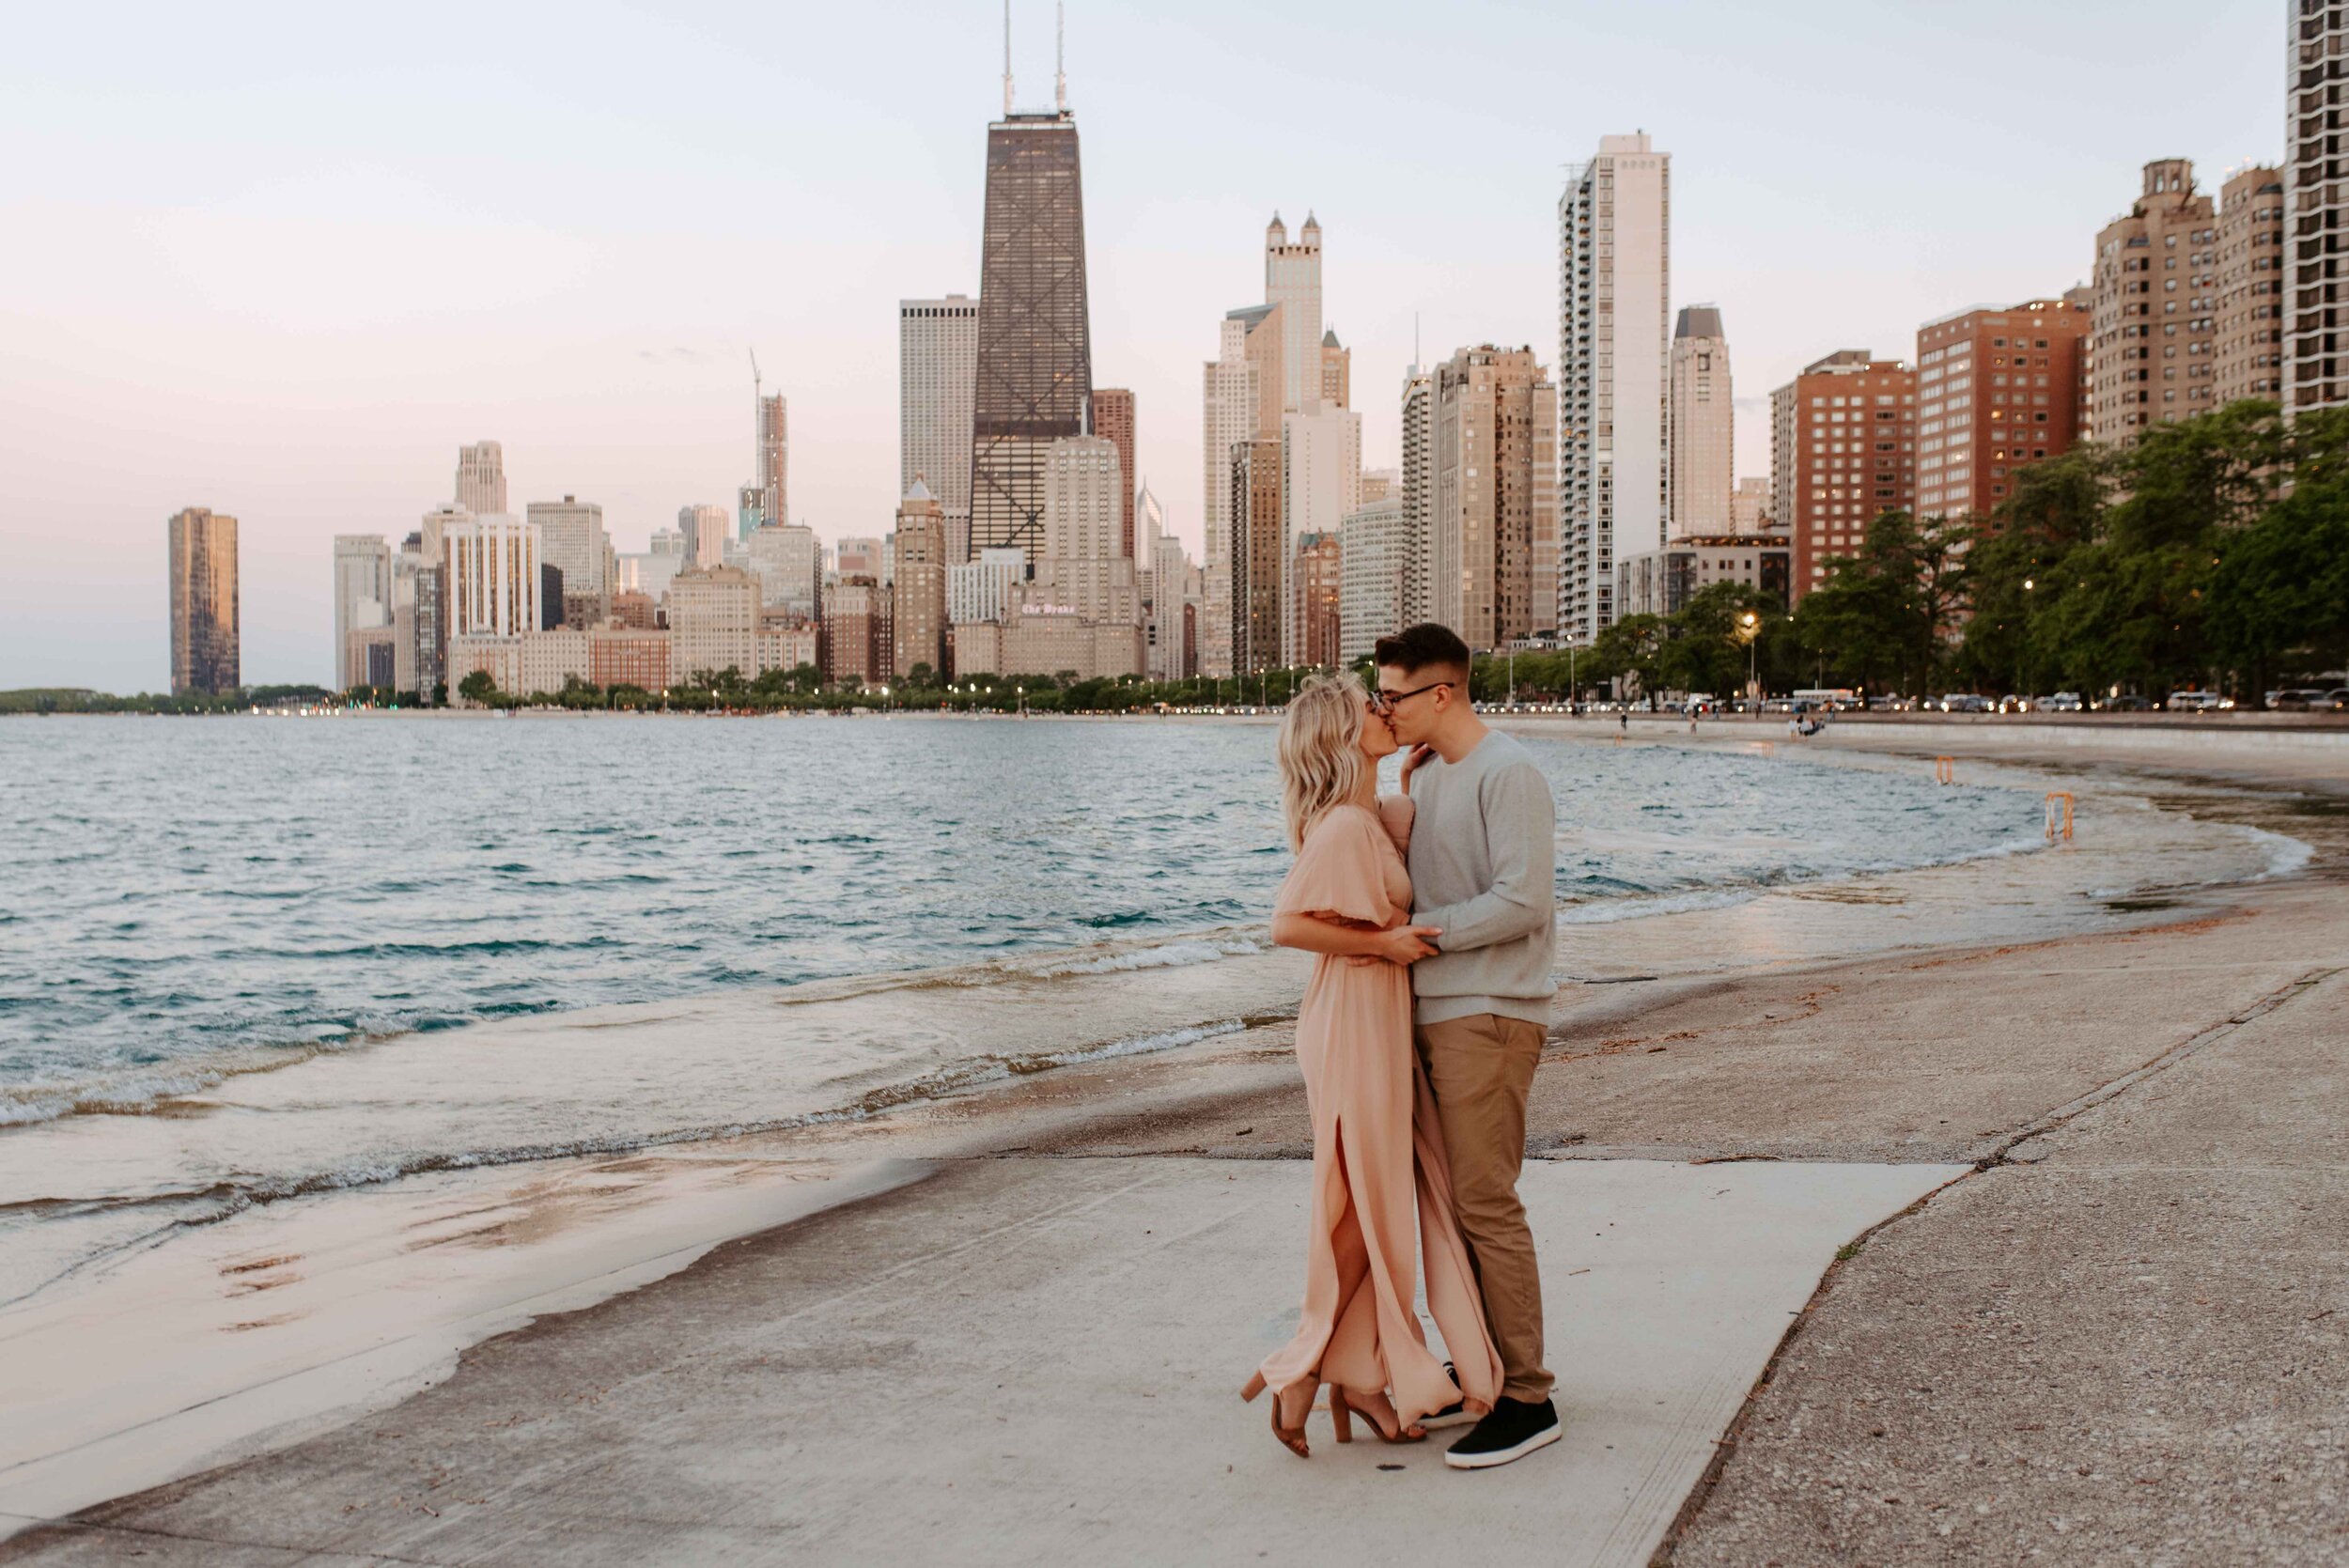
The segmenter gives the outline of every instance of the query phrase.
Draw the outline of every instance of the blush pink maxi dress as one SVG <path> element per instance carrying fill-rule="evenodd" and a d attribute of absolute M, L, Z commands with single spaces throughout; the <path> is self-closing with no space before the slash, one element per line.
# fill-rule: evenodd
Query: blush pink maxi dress
<path fill-rule="evenodd" d="M 1386 962 L 1359 965 L 1317 955 L 1295 1032 L 1313 1125 L 1312 1208 L 1301 1317 L 1296 1337 L 1260 1363 L 1266 1385 L 1277 1390 L 1308 1379 L 1362 1392 L 1387 1391 L 1406 1425 L 1462 1399 L 1472 1414 L 1488 1410 L 1502 1382 L 1472 1268 L 1455 1220 L 1447 1158 L 1430 1089 L 1412 1045 L 1412 987 L 1408 969 Z M 1407 797 L 1389 797 L 1377 814 L 1356 805 L 1336 806 L 1312 826 L 1276 900 L 1276 912 L 1315 914 L 1381 930 L 1408 923 L 1412 899 L 1402 847 L 1408 845 L 1412 805 Z M 1457 1388 L 1426 1343 L 1414 1304 L 1417 1265 L 1423 1257 L 1428 1310 L 1458 1371 Z"/>

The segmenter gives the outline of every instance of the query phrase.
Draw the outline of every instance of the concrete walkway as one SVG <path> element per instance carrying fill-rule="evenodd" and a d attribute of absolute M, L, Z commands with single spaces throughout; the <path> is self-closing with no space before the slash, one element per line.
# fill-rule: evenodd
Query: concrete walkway
<path fill-rule="evenodd" d="M 1879 1234 L 1837 1276 L 1738 1429 L 1732 1457 L 1672 1559 L 1679 1564 L 2126 1562 L 2168 1567 L 2349 1561 L 2349 972 L 2339 969 L 2196 1035 L 2158 1070 L 2014 1149 L 2013 1161 L 1963 1182 Z"/>
<path fill-rule="evenodd" d="M 1552 1564 L 1644 1562 L 1837 1248 L 1966 1170 L 1949 1165 L 1536 1163 L 1525 1183 L 1546 1269 L 1565 1441 L 1506 1471 L 1467 1476 L 1443 1467 L 1439 1446 L 1336 1445 L 1317 1415 L 1309 1463 L 1281 1451 L 1236 1392 L 1254 1358 L 1293 1330 L 1308 1168 L 1295 1161 L 1037 1159 L 981 1161 L 718 1250 L 688 1272 L 476 1348 L 455 1378 L 387 1412 L 272 1455 L 97 1510 L 0 1548 L 10 1562 L 115 1563 L 134 1550 L 161 1562 L 703 1563 L 1329 1560 L 1455 1558 L 1532 1548 Z"/>

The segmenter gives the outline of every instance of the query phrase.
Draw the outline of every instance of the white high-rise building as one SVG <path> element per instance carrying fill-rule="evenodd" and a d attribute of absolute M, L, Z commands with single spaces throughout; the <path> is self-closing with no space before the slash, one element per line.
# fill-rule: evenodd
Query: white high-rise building
<path fill-rule="evenodd" d="M 690 505 L 679 508 L 677 528 L 685 540 L 685 554 L 690 567 L 708 568 L 723 564 L 723 551 L 728 534 L 726 509 L 721 505 Z"/>
<path fill-rule="evenodd" d="M 994 547 L 982 550 L 975 560 L 948 566 L 947 574 L 947 614 L 950 625 L 1003 621 L 1006 616 L 1010 595 L 1026 574 L 1025 553 L 1015 547 Z"/>
<path fill-rule="evenodd" d="M 941 506 L 945 521 L 950 563 L 968 557 L 974 387 L 976 369 L 979 302 L 959 293 L 941 298 L 900 300 L 900 493 L 909 493 L 916 477 L 922 478 Z"/>
<path fill-rule="evenodd" d="M 1285 226 L 1276 212 L 1267 229 L 1265 246 L 1265 303 L 1282 307 L 1283 369 L 1282 410 L 1312 410 L 1319 405 L 1322 380 L 1322 323 L 1321 228 L 1310 211 L 1296 244 L 1288 243 Z"/>
<path fill-rule="evenodd" d="M 1232 624 L 1232 447 L 1257 437 L 1260 403 L 1257 367 L 1247 356 L 1248 321 L 1234 314 L 1221 321 L 1218 358 L 1204 365 L 1202 505 L 1204 561 L 1199 662 L 1201 674 L 1222 678 L 1233 674 Z"/>
<path fill-rule="evenodd" d="M 448 637 L 514 638 L 541 629 L 541 544 L 537 525 L 508 513 L 465 517 L 443 517 L 440 530 Z"/>
<path fill-rule="evenodd" d="M 1138 570 L 1153 569 L 1158 540 L 1165 534 L 1163 506 L 1148 487 L 1145 479 L 1139 487 L 1136 501 L 1136 554 Z"/>
<path fill-rule="evenodd" d="M 1148 629 L 1145 673 L 1154 680 L 1185 679 L 1185 628 L 1187 617 L 1196 608 L 1193 587 L 1199 574 L 1177 538 L 1160 533 L 1153 541 L 1151 560 L 1151 610 Z"/>
<path fill-rule="evenodd" d="M 1340 661 L 1346 664 L 1372 652 L 1377 640 L 1417 623 L 1406 615 L 1407 589 L 1412 564 L 1412 525 L 1408 504 L 1401 494 L 1393 494 L 1367 503 L 1346 519 L 1340 535 Z"/>
<path fill-rule="evenodd" d="M 455 488 L 455 504 L 474 515 L 503 514 L 506 508 L 506 488 L 502 463 L 502 447 L 498 442 L 486 441 L 460 447 Z"/>
<path fill-rule="evenodd" d="M 817 617 L 819 605 L 821 547 L 812 529 L 803 525 L 767 525 L 754 530 L 745 547 L 749 567 L 760 580 L 762 607 L 811 621 Z"/>
<path fill-rule="evenodd" d="M 524 516 L 538 527 L 544 561 L 562 571 L 565 595 L 607 593 L 610 587 L 606 573 L 610 547 L 603 525 L 600 505 L 581 502 L 567 494 L 560 502 L 528 503 Z"/>
<path fill-rule="evenodd" d="M 675 577 L 691 565 L 683 534 L 675 529 L 663 528 L 651 531 L 647 551 L 618 554 L 615 561 L 615 591 L 641 592 L 658 604 L 663 600 Z"/>
<path fill-rule="evenodd" d="M 392 600 L 392 551 L 381 536 L 337 535 L 334 541 L 334 584 L 335 691 L 341 691 L 360 683 L 364 671 L 353 672 L 350 632 L 389 625 Z"/>
<path fill-rule="evenodd" d="M 1671 509 L 1670 423 L 1669 200 L 1670 158 L 1643 133 L 1602 136 L 1598 152 L 1568 184 L 1558 203 L 1560 294 L 1559 423 L 1561 513 L 1558 629 L 1570 641 L 1587 643 L 1614 620 L 1615 567 L 1618 558 L 1658 551 Z"/>
<path fill-rule="evenodd" d="M 1672 540 L 1725 535 L 1733 531 L 1734 445 L 1732 383 L 1729 351 L 1718 306 L 1698 303 L 1680 310 L 1671 349 L 1671 499 L 1670 536 Z"/>

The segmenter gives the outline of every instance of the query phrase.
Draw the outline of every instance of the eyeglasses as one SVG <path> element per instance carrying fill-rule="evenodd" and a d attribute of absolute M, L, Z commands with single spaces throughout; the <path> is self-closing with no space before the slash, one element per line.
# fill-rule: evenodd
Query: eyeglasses
<path fill-rule="evenodd" d="M 1408 691 L 1392 692 L 1381 690 L 1369 694 L 1369 704 L 1373 710 L 1381 714 L 1391 713 L 1401 702 L 1441 687 L 1449 687 L 1456 684 L 1449 681 L 1438 681 Z"/>

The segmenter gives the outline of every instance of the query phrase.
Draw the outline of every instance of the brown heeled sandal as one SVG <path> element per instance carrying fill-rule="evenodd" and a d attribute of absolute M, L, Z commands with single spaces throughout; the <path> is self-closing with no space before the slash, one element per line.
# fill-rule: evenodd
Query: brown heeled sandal
<path fill-rule="evenodd" d="M 1290 1429 L 1281 1424 L 1282 1400 L 1276 1390 L 1269 1408 L 1271 1433 L 1283 1446 L 1300 1458 L 1311 1457 L 1303 1423 Z M 1242 1402 L 1251 1403 L 1268 1387 L 1260 1371 L 1253 1374 L 1241 1391 Z M 1341 1435 L 1340 1441 L 1348 1440 Z"/>
<path fill-rule="evenodd" d="M 1416 1425 L 1399 1427 L 1396 1435 L 1390 1436 L 1373 1411 L 1350 1405 L 1344 1389 L 1333 1385 L 1330 1391 L 1330 1406 L 1336 1439 L 1339 1443 L 1351 1443 L 1351 1414 L 1361 1414 L 1383 1443 L 1399 1445 L 1422 1442 L 1427 1438 L 1426 1429 Z"/>

